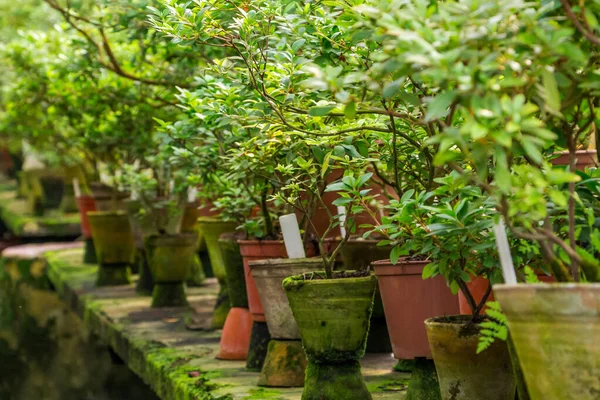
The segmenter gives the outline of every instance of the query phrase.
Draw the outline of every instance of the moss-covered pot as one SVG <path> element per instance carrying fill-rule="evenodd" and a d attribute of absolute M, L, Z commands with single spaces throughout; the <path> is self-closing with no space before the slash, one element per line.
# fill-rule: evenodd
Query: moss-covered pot
<path fill-rule="evenodd" d="M 497 340 L 485 351 L 479 354 L 476 353 L 479 340 L 481 327 L 477 324 L 469 323 L 472 317 L 468 315 L 429 318 L 425 322 L 427 333 L 439 381 L 442 400 L 479 400 L 483 399 L 506 400 L 514 400 L 515 396 L 516 386 L 511 361 L 506 342 Z"/>
<path fill-rule="evenodd" d="M 178 234 L 174 235 L 153 235 L 148 237 L 145 242 L 146 252 L 151 272 L 156 283 L 167 283 L 184 282 L 188 276 L 188 272 L 195 260 L 196 235 L 192 234 Z"/>
<path fill-rule="evenodd" d="M 135 259 L 135 250 L 134 239 L 126 212 L 121 211 L 112 212 L 100 211 L 94 211 L 87 213 L 94 242 L 98 263 L 102 265 L 131 265 Z"/>
<path fill-rule="evenodd" d="M 273 339 L 284 339 L 293 340 L 300 339 L 300 334 L 286 295 L 282 285 L 285 278 L 295 275 L 301 274 L 319 269 L 322 265 L 322 260 L 319 258 L 311 259 L 270 259 L 259 261 L 250 261 L 249 266 L 258 290 L 259 295 L 262 303 L 269 331 Z"/>
<path fill-rule="evenodd" d="M 561 399 L 586 400 L 599 399 L 600 392 L 600 284 L 535 284 L 531 285 L 494 285 L 495 295 L 507 317 L 511 334 L 532 400 Z"/>
<path fill-rule="evenodd" d="M 366 386 L 361 373 L 359 361 L 364 355 L 377 279 L 373 276 L 350 278 L 305 280 L 303 276 L 297 275 L 284 279 L 283 286 L 299 329 L 303 344 L 309 363 L 306 371 L 305 384 L 302 400 L 367 400 L 372 398 Z"/>
<path fill-rule="evenodd" d="M 379 240 L 349 239 L 340 251 L 345 269 L 350 270 L 358 270 L 368 268 L 372 262 L 389 258 L 391 250 L 391 246 L 378 246 Z M 384 308 L 379 289 L 378 287 L 375 296 L 373 312 L 371 319 L 369 336 L 366 351 L 369 353 L 392 353 L 392 348 L 386 322 Z"/>
<path fill-rule="evenodd" d="M 198 228 L 202 233 L 210 259 L 214 276 L 218 279 L 220 286 L 220 290 L 212 319 L 211 326 L 216 329 L 223 328 L 228 313 L 231 306 L 227 288 L 225 260 L 224 260 L 219 243 L 220 236 L 225 233 L 234 232 L 238 224 L 231 221 L 224 221 L 217 218 L 207 217 L 200 217 L 198 220 Z"/>
<path fill-rule="evenodd" d="M 248 300 L 246 290 L 246 283 L 244 273 L 244 269 L 243 260 L 240 251 L 240 247 L 234 234 L 226 233 L 221 235 L 218 241 L 226 272 L 226 276 L 227 288 L 231 307 L 248 308 Z"/>

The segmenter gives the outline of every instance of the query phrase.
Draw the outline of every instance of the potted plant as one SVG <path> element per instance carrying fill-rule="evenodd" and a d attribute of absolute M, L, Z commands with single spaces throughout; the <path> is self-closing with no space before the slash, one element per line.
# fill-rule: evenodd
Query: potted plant
<path fill-rule="evenodd" d="M 596 57 L 598 39 L 589 22 L 597 16 L 597 9 L 565 1 L 549 6 L 541 3 L 521 4 L 473 5 L 459 1 L 437 5 L 431 14 L 417 12 L 409 7 L 378 10 L 364 9 L 379 32 L 410 31 L 410 36 L 384 34 L 382 39 L 390 60 L 398 61 L 399 68 L 431 95 L 424 121 L 434 127 L 431 143 L 437 146 L 435 160 L 438 165 L 447 165 L 480 187 L 491 198 L 510 234 L 520 239 L 536 242 L 543 258 L 559 282 L 597 282 L 600 272 L 595 245 L 586 239 L 596 235 L 594 181 L 577 169 L 578 150 L 595 131 L 595 67 L 588 61 Z M 495 294 L 507 315 L 510 329 L 531 397 L 539 400 L 555 396 L 569 398 L 594 398 L 592 385 L 573 379 L 564 379 L 564 375 L 555 371 L 579 371 L 582 365 L 586 366 L 586 375 L 594 382 L 600 374 L 596 366 L 597 354 L 584 331 L 597 322 L 597 285 L 580 283 L 495 286 Z M 552 166 L 547 156 L 566 149 L 568 153 L 568 167 Z M 393 15 L 393 28 L 380 22 L 382 16 Z M 557 329 L 568 321 L 568 327 L 584 330 L 574 333 Z M 579 181 L 584 187 L 581 198 L 577 190 Z M 463 35 L 480 30 L 484 35 Z M 581 303 L 582 297 L 592 301 Z M 543 324 L 544 334 L 537 328 Z M 582 307 L 572 307 L 574 301 Z M 464 40 L 454 41 L 460 35 Z"/>

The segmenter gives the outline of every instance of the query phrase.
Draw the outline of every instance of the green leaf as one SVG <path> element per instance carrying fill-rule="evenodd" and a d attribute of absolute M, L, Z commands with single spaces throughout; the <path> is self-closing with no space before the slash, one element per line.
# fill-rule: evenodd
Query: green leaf
<path fill-rule="evenodd" d="M 352 101 L 347 104 L 346 105 L 344 109 L 344 114 L 347 120 L 348 119 L 354 119 L 356 115 L 356 103 L 353 101 Z"/>
<path fill-rule="evenodd" d="M 555 114 L 560 115 L 561 103 L 560 95 L 557 83 L 554 74 L 550 71 L 545 68 L 542 72 L 542 76 L 544 91 L 545 104 L 549 111 Z"/>
<path fill-rule="evenodd" d="M 404 78 L 402 78 L 394 81 L 386 85 L 383 90 L 383 97 L 386 101 L 387 100 L 395 96 L 404 82 Z"/>
<path fill-rule="evenodd" d="M 425 122 L 430 122 L 439 119 L 443 117 L 448 114 L 448 109 L 458 95 L 455 91 L 448 91 L 440 94 L 434 97 L 428 104 L 427 109 L 427 113 L 425 118 Z"/>
<path fill-rule="evenodd" d="M 309 109 L 309 115 L 311 116 L 320 117 L 325 116 L 331 112 L 335 107 L 329 106 L 325 107 L 313 107 Z"/>
<path fill-rule="evenodd" d="M 403 252 L 401 247 L 399 246 L 397 246 L 393 248 L 390 254 L 390 259 L 391 263 L 395 265 L 398 261 L 400 257 L 401 257 Z"/>

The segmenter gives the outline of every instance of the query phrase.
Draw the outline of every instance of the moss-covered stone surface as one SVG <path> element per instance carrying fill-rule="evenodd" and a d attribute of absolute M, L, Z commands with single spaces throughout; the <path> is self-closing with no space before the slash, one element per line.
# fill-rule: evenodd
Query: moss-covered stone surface
<path fill-rule="evenodd" d="M 151 298 L 136 295 L 134 285 L 97 288 L 95 284 L 96 266 L 82 264 L 83 248 L 46 253 L 48 277 L 60 297 L 81 316 L 86 327 L 107 343 L 132 371 L 144 380 L 162 400 L 263 399 L 300 400 L 303 388 L 261 388 L 257 386 L 259 373 L 245 371 L 245 361 L 225 361 L 216 359 L 219 350 L 220 330 L 190 330 L 199 326 L 209 326 L 219 287 L 215 279 L 208 279 L 205 285 L 187 289 L 188 307 L 170 308 L 151 308 Z M 375 399 L 401 399 L 409 375 L 391 371 L 396 361 L 389 355 L 369 355 L 362 361 L 362 370 L 367 386 Z"/>
<path fill-rule="evenodd" d="M 44 237 L 53 238 L 74 238 L 80 235 L 81 231 L 80 224 L 80 217 L 78 213 L 73 213 L 65 214 L 57 210 L 53 210 L 49 211 L 42 216 L 36 216 L 31 213 L 27 200 L 17 198 L 16 190 L 10 190 L 2 191 L 0 188 L 0 218 L 8 230 L 14 235 L 19 237 L 34 238 L 40 238 Z"/>

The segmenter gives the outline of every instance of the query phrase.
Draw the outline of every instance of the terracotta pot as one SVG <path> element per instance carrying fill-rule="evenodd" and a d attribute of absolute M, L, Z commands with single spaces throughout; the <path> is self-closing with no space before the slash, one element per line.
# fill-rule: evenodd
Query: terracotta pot
<path fill-rule="evenodd" d="M 372 265 L 377 276 L 395 359 L 412 359 L 418 357 L 432 358 L 423 321 L 438 315 L 453 315 L 459 313 L 459 306 L 457 296 L 453 295 L 442 276 L 423 280 L 422 271 L 429 261 L 406 261 L 400 260 L 397 265 L 392 265 L 390 261 L 376 261 Z"/>
<path fill-rule="evenodd" d="M 151 235 L 145 240 L 145 245 L 147 257 L 150 268 L 155 283 L 181 283 L 185 281 L 188 275 L 190 269 L 195 261 L 196 254 L 195 250 L 196 238 L 195 234 L 179 234 L 175 235 Z"/>
<path fill-rule="evenodd" d="M 598 167 L 597 150 L 576 150 L 576 169 L 582 171 L 587 167 L 589 168 L 594 167 Z M 564 166 L 569 165 L 569 152 L 554 153 L 559 156 L 549 161 L 554 165 L 559 165 Z"/>
<path fill-rule="evenodd" d="M 252 326 L 252 319 L 248 309 L 240 307 L 232 307 L 229 312 L 225 321 L 220 341 L 220 348 L 217 358 L 227 360 L 246 360 L 248 355 Z"/>
<path fill-rule="evenodd" d="M 479 341 L 480 327 L 476 324 L 467 324 L 470 320 L 471 316 L 459 315 L 460 316 L 440 317 L 428 319 L 425 324 L 432 353 L 439 381 L 441 396 L 442 400 L 514 400 L 516 388 L 511 361 L 506 342 L 497 340 L 486 350 L 480 354 L 476 353 Z"/>
<path fill-rule="evenodd" d="M 471 277 L 471 281 L 466 284 L 477 303 L 481 301 L 487 289 L 489 280 L 487 278 L 480 276 Z M 459 304 L 460 314 L 472 314 L 472 310 L 462 292 L 459 292 L 458 296 L 459 300 Z M 538 274 L 538 279 L 543 282 L 548 283 L 556 282 L 555 278 L 542 273 Z M 495 300 L 493 292 L 492 292 L 486 301 L 493 301 Z M 484 313 L 487 308 L 485 305 L 481 312 Z"/>
<path fill-rule="evenodd" d="M 81 225 L 82 235 L 87 239 L 92 237 L 92 235 L 89 220 L 87 213 L 91 211 L 96 211 L 95 203 L 93 197 L 89 196 L 81 196 L 76 199 L 78 208 L 80 213 Z"/>
<path fill-rule="evenodd" d="M 318 258 L 311 259 L 271 259 L 256 261 L 250 261 L 249 266 L 260 297 L 270 334 L 273 339 L 284 339 L 293 340 L 300 339 L 300 335 L 285 293 L 282 286 L 283 280 L 289 276 L 302 274 L 308 272 L 318 270 L 322 267 L 322 260 Z"/>
<path fill-rule="evenodd" d="M 548 284 L 494 285 L 494 292 L 507 317 L 510 331 L 523 371 L 531 399 L 536 400 L 558 399 L 565 400 L 597 400 L 600 392 L 600 301 L 600 284 L 557 284 Z"/>
<path fill-rule="evenodd" d="M 97 258 L 100 265 L 121 265 L 125 264 L 130 265 L 134 262 L 135 256 L 135 250 L 134 240 L 127 214 L 121 211 L 111 212 L 94 211 L 87 213 L 96 250 Z"/>
<path fill-rule="evenodd" d="M 295 319 L 298 325 L 303 344 L 309 363 L 306 372 L 303 399 L 312 400 L 327 399 L 325 400 L 372 399 L 361 374 L 359 361 L 364 355 L 376 283 L 375 276 L 355 278 L 304 280 L 302 276 L 292 276 L 284 280 L 283 286 Z"/>

